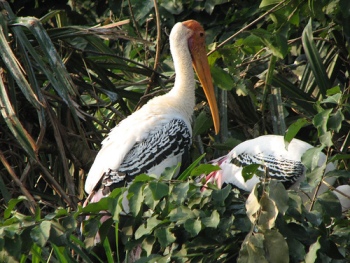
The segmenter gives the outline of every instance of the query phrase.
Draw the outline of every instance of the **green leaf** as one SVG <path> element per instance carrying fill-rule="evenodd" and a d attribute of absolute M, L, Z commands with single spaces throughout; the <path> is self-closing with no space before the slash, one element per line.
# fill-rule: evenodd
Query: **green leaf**
<path fill-rule="evenodd" d="M 275 203 L 279 211 L 283 216 L 289 207 L 289 205 L 288 203 L 289 199 L 288 194 L 283 185 L 280 181 L 276 180 L 271 180 L 269 186 L 270 191 L 269 192 L 269 196 Z"/>
<path fill-rule="evenodd" d="M 189 219 L 190 218 L 194 218 L 196 217 L 193 212 L 192 210 L 185 206 L 180 206 L 176 207 L 171 211 L 169 215 L 169 219 L 171 222 L 175 222 Z"/>
<path fill-rule="evenodd" d="M 341 93 L 336 93 L 336 94 L 329 96 L 325 99 L 324 100 L 323 99 L 321 103 L 329 103 L 339 105 L 341 103 L 342 95 Z"/>
<path fill-rule="evenodd" d="M 267 259 L 265 258 L 264 239 L 264 235 L 261 233 L 251 233 L 246 236 L 246 237 L 243 243 L 239 252 L 239 256 L 237 260 L 237 263 L 252 263 L 256 262 L 263 263 L 268 263 Z"/>
<path fill-rule="evenodd" d="M 332 111 L 332 109 L 328 109 L 320 112 L 316 115 L 314 116 L 313 121 L 314 126 L 317 128 L 319 136 L 327 132 L 327 126 L 328 120 Z"/>
<path fill-rule="evenodd" d="M 191 237 L 193 237 L 197 236 L 199 232 L 200 232 L 202 228 L 201 221 L 199 219 L 195 219 L 189 218 L 191 219 L 186 220 L 184 224 L 184 226 L 185 230 L 189 233 Z"/>
<path fill-rule="evenodd" d="M 162 173 L 160 177 L 161 178 L 166 180 L 170 180 L 175 178 L 175 177 L 178 173 L 180 169 L 181 165 L 181 163 L 178 163 L 178 164 L 172 167 L 166 167 L 164 171 Z"/>
<path fill-rule="evenodd" d="M 277 217 L 278 213 L 278 210 L 275 202 L 271 199 L 269 197 L 266 193 L 264 193 L 259 202 L 261 209 L 260 215 L 258 219 L 258 225 L 263 229 L 270 229 L 274 227 L 275 225 L 275 221 Z"/>
<path fill-rule="evenodd" d="M 221 168 L 219 166 L 210 164 L 202 164 L 197 167 L 194 168 L 191 172 L 191 177 L 196 177 L 204 174 L 207 175 L 212 172 L 215 171 L 221 170 Z"/>
<path fill-rule="evenodd" d="M 345 119 L 345 117 L 341 109 L 338 109 L 335 113 L 330 116 L 328 123 L 328 128 L 331 130 L 336 131 L 334 132 L 339 133 L 340 130 L 342 126 L 342 124 Z"/>
<path fill-rule="evenodd" d="M 301 156 L 301 161 L 304 166 L 310 171 L 312 171 L 317 167 L 319 163 L 319 159 L 322 152 L 323 147 L 314 147 L 309 149 L 303 154 L 302 158 Z"/>
<path fill-rule="evenodd" d="M 175 185 L 172 190 L 171 193 L 171 198 L 170 200 L 176 204 L 179 205 L 183 203 L 187 196 L 187 194 L 189 190 L 189 182 L 187 181 Z"/>
<path fill-rule="evenodd" d="M 247 215 L 251 222 L 252 223 L 254 224 L 257 219 L 257 213 L 261 207 L 258 198 L 258 194 L 256 185 L 255 185 L 252 191 L 249 195 L 247 200 L 245 204 L 246 210 Z"/>
<path fill-rule="evenodd" d="M 317 200 L 315 204 L 315 209 L 319 211 L 321 210 L 317 208 L 318 204 L 322 206 L 323 215 L 324 214 L 328 217 L 340 218 L 342 215 L 342 210 L 341 205 L 338 198 L 337 197 L 334 193 L 328 191 L 317 197 Z"/>
<path fill-rule="evenodd" d="M 154 232 L 155 237 L 157 238 L 162 248 L 164 248 L 166 247 L 175 241 L 176 239 L 174 234 L 170 232 L 169 228 L 163 227 L 157 228 Z"/>
<path fill-rule="evenodd" d="M 31 236 L 32 240 L 36 243 L 41 247 L 44 247 L 49 238 L 50 235 L 51 223 L 50 221 L 42 221 L 38 226 L 34 227 L 31 231 Z"/>
<path fill-rule="evenodd" d="M 231 184 L 228 184 L 227 186 L 222 189 L 214 190 L 213 189 L 212 195 L 213 201 L 218 204 L 220 205 L 224 205 L 226 199 L 229 195 L 232 189 L 232 188 Z"/>
<path fill-rule="evenodd" d="M 312 20 L 310 19 L 302 34 L 302 42 L 304 49 L 306 55 L 312 71 L 315 77 L 315 80 L 320 90 L 322 95 L 325 96 L 328 89 L 331 88 L 331 84 L 319 53 L 313 41 L 312 24 Z"/>
<path fill-rule="evenodd" d="M 143 191 L 142 189 L 144 185 L 144 182 L 137 181 L 139 182 L 133 182 L 130 186 L 129 188 L 127 197 L 129 201 L 129 205 L 130 211 L 134 217 L 135 216 L 139 213 L 142 203 L 144 198 L 143 197 Z"/>
<path fill-rule="evenodd" d="M 27 200 L 27 198 L 23 196 L 19 196 L 18 198 L 14 199 L 12 199 L 10 200 L 6 209 L 4 212 L 4 214 L 3 218 L 6 219 L 10 217 L 12 213 L 12 212 L 16 210 L 15 208 L 18 203 L 22 202 Z"/>
<path fill-rule="evenodd" d="M 151 189 L 153 196 L 153 197 L 155 200 L 159 200 L 165 196 L 167 196 L 169 193 L 169 186 L 166 184 L 162 182 L 153 181 L 149 183 L 149 188 Z"/>
<path fill-rule="evenodd" d="M 213 123 L 211 117 L 208 116 L 204 110 L 199 113 L 199 115 L 195 118 L 194 123 L 193 132 L 193 136 L 204 134 L 207 130 L 211 128 Z"/>
<path fill-rule="evenodd" d="M 211 72 L 213 79 L 214 84 L 220 88 L 224 90 L 232 90 L 232 89 L 234 86 L 234 82 L 231 76 L 228 72 L 221 68 L 216 66 L 212 66 L 214 67 L 211 67 Z"/>
<path fill-rule="evenodd" d="M 316 242 L 310 245 L 309 252 L 308 252 L 305 257 L 305 263 L 312 263 L 316 262 L 317 256 L 317 251 L 321 248 L 321 244 L 319 242 L 320 237 L 318 237 Z"/>
<path fill-rule="evenodd" d="M 280 0 L 263 0 L 262 2 L 261 0 L 261 4 L 260 2 L 259 8 L 263 8 L 267 6 L 274 5 L 280 3 Z"/>
<path fill-rule="evenodd" d="M 299 118 L 301 119 L 297 119 L 297 121 L 293 122 L 288 128 L 284 136 L 284 140 L 289 143 L 292 141 L 292 140 L 300 130 L 302 128 L 308 124 L 309 124 L 309 121 L 305 118 Z M 288 143 L 286 146 L 288 147 Z"/>
<path fill-rule="evenodd" d="M 273 229 L 274 230 L 266 230 L 264 233 L 264 245 L 266 252 L 266 258 L 268 262 L 289 263 L 289 251 L 287 243 L 285 238 L 277 230 Z"/>
<path fill-rule="evenodd" d="M 217 228 L 218 225 L 220 221 L 220 217 L 219 213 L 215 210 L 214 210 L 211 215 L 210 217 L 201 218 L 202 223 L 207 227 Z"/>
<path fill-rule="evenodd" d="M 255 175 L 256 175 L 259 170 L 259 169 L 261 165 L 259 164 L 249 164 L 251 165 L 244 166 L 242 170 L 242 175 L 245 181 L 247 181 L 253 177 Z"/>
<path fill-rule="evenodd" d="M 205 153 L 203 154 L 194 161 L 190 166 L 186 168 L 178 178 L 178 180 L 185 180 L 190 176 L 191 172 L 194 168 L 195 167 L 197 166 L 204 157 L 206 155 Z"/>
<path fill-rule="evenodd" d="M 161 220 L 159 220 L 155 217 L 150 217 L 152 218 L 147 219 L 146 223 L 142 224 L 135 232 L 135 238 L 136 240 L 140 238 L 145 235 L 150 235 L 155 227 L 157 227 L 161 222 Z"/>
<path fill-rule="evenodd" d="M 328 131 L 319 136 L 319 139 L 322 145 L 327 147 L 331 147 L 333 144 L 332 139 L 333 137 L 331 131 Z"/>

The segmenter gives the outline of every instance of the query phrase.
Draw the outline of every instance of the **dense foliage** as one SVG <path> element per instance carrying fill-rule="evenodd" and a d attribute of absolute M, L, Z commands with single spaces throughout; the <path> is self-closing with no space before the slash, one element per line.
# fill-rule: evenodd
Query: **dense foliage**
<path fill-rule="evenodd" d="M 0 0 L 0 160 L 3 165 L 0 169 L 0 262 L 120 262 L 141 252 L 141 262 L 350 262 L 349 211 L 342 213 L 339 201 L 331 191 L 305 202 L 296 191 L 286 191 L 281 183 L 266 179 L 250 193 L 242 192 L 230 185 L 218 190 L 213 184 L 204 191 L 197 177 L 216 168 L 201 163 L 224 154 L 241 141 L 264 134 L 283 134 L 288 142 L 295 136 L 317 147 L 302 160 L 308 169 L 307 179 L 301 186 L 306 192 L 317 186 L 324 176 L 337 178 L 336 185 L 349 183 L 348 163 L 349 133 L 349 76 L 350 2 L 346 0 L 298 0 L 228 1 L 216 0 L 194 1 L 147 1 L 141 0 L 111 1 L 42 1 Z M 86 198 L 83 188 L 86 175 L 103 138 L 118 122 L 140 107 L 152 97 L 166 92 L 174 82 L 174 71 L 168 46 L 168 35 L 175 22 L 196 18 L 206 29 L 210 63 L 218 98 L 222 123 L 220 136 L 214 135 L 208 109 L 201 90 L 197 90 L 197 103 L 194 119 L 194 143 L 191 157 L 195 162 L 176 181 L 172 176 L 177 167 L 167 169 L 159 180 L 145 174 L 138 176 L 128 189 L 130 213 L 121 213 L 125 188 L 115 189 L 108 198 L 82 208 L 82 202 Z M 316 168 L 314 156 L 322 150 L 338 169 L 324 175 L 324 167 Z M 93 239 L 99 229 L 102 243 L 95 246 Z M 106 214 L 111 217 L 101 225 L 100 218 Z"/>

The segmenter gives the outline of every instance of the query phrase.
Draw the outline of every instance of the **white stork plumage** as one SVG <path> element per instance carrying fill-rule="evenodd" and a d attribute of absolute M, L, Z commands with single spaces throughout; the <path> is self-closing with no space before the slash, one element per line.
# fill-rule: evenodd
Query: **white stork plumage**
<path fill-rule="evenodd" d="M 183 157 L 189 150 L 192 135 L 191 122 L 195 104 L 195 78 L 193 68 L 196 72 L 201 83 L 210 106 L 216 134 L 219 130 L 219 116 L 210 71 L 206 54 L 204 28 L 196 21 L 191 20 L 175 24 L 170 34 L 170 48 L 173 59 L 176 76 L 174 86 L 167 94 L 154 98 L 140 109 L 122 121 L 114 128 L 103 141 L 101 149 L 98 153 L 86 179 L 85 190 L 89 195 L 88 200 L 94 202 L 107 195 L 117 186 L 123 186 L 135 176 L 142 173 L 154 174 L 158 176 L 163 172 L 165 168 L 174 166 L 181 162 Z"/>
<path fill-rule="evenodd" d="M 250 192 L 258 182 L 262 179 L 255 175 L 250 179 L 245 181 L 242 175 L 242 170 L 244 166 L 251 164 L 261 164 L 260 171 L 267 167 L 269 177 L 279 180 L 284 183 L 288 189 L 298 190 L 301 182 L 305 179 L 305 168 L 301 161 L 303 154 L 309 149 L 313 148 L 313 146 L 305 142 L 295 138 L 290 142 L 288 146 L 285 144 L 284 137 L 279 135 L 264 135 L 253 139 L 245 141 L 239 144 L 226 155 L 211 161 L 211 164 L 220 166 L 221 170 L 210 173 L 206 178 L 206 184 L 215 182 L 220 189 L 224 183 L 233 185 L 243 190 Z M 341 185 L 336 188 L 334 192 L 340 201 L 343 211 L 350 209 L 350 185 Z M 316 188 L 308 194 L 301 191 L 299 193 L 307 208 L 307 203 L 314 195 Z M 326 156 L 321 152 L 318 157 L 318 167 L 322 166 L 326 161 Z M 323 182 L 318 190 L 317 195 L 320 195 L 330 188 Z M 330 162 L 326 165 L 324 174 L 335 169 L 334 164 Z M 334 185 L 335 178 L 328 177 L 324 180 L 330 185 Z"/>
<path fill-rule="evenodd" d="M 294 138 L 287 146 L 282 135 L 264 135 L 253 139 L 245 141 L 239 144 L 226 155 L 210 162 L 220 166 L 221 170 L 216 171 L 209 174 L 206 179 L 206 183 L 212 182 L 216 182 L 220 188 L 223 183 L 230 183 L 243 190 L 251 192 L 252 188 L 262 179 L 255 175 L 250 179 L 245 181 L 242 175 L 242 171 L 243 167 L 252 164 L 261 164 L 260 171 L 268 167 L 268 175 L 272 178 L 277 179 L 284 183 L 288 187 L 299 187 L 299 183 L 305 178 L 305 168 L 300 159 L 307 150 L 313 148 L 313 146 L 303 141 Z M 326 156 L 320 152 L 318 160 L 318 166 L 323 165 L 326 161 Z M 333 163 L 328 163 L 326 167 L 326 172 L 336 169 Z M 324 185 L 324 192 L 327 188 Z"/>

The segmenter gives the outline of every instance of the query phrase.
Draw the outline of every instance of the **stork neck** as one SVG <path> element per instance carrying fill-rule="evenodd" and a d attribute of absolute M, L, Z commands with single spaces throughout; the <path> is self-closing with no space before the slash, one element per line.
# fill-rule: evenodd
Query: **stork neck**
<path fill-rule="evenodd" d="M 174 63 L 175 72 L 176 74 L 175 81 L 173 89 L 169 93 L 169 95 L 174 97 L 179 108 L 186 113 L 190 119 L 193 113 L 193 109 L 195 105 L 195 86 L 194 71 L 192 65 L 192 59 L 188 48 L 187 39 L 182 39 L 175 45 L 171 45 L 170 47 Z"/>

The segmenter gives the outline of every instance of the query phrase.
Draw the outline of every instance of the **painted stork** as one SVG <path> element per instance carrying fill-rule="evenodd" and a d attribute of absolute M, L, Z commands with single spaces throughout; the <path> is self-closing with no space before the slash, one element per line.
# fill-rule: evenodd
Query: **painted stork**
<path fill-rule="evenodd" d="M 251 164 L 261 164 L 259 170 L 264 172 L 264 167 L 268 168 L 268 175 L 272 178 L 277 179 L 284 183 L 287 188 L 298 189 L 301 181 L 305 179 L 305 168 L 300 159 L 307 150 L 313 148 L 313 146 L 303 141 L 294 138 L 287 147 L 283 136 L 277 135 L 265 135 L 241 143 L 231 150 L 227 155 L 214 160 L 210 163 L 220 166 L 221 170 L 210 173 L 206 178 L 206 183 L 217 183 L 219 188 L 225 183 L 230 183 L 243 190 L 250 192 L 260 179 L 256 174 L 250 179 L 245 181 L 242 175 L 242 170 L 244 166 Z M 326 156 L 320 152 L 318 160 L 318 166 L 323 165 L 326 161 Z M 334 163 L 328 163 L 325 170 L 327 172 L 335 169 Z M 326 185 L 322 184 L 317 194 L 325 192 L 328 188 Z M 336 179 L 331 178 L 327 178 L 328 183 L 332 185 Z"/>
<path fill-rule="evenodd" d="M 242 175 L 242 170 L 244 166 L 251 164 L 261 164 L 260 171 L 264 171 L 264 167 L 268 167 L 268 173 L 271 178 L 277 179 L 284 183 L 287 188 L 296 190 L 302 199 L 306 209 L 309 209 L 311 199 L 315 195 L 316 187 L 308 193 L 299 190 L 300 184 L 305 178 L 305 168 L 301 161 L 303 154 L 309 149 L 313 148 L 313 146 L 303 141 L 294 138 L 287 147 L 283 136 L 277 135 L 265 135 L 241 143 L 234 148 L 226 155 L 211 161 L 211 164 L 220 166 L 221 170 L 210 173 L 206 178 L 204 190 L 208 183 L 216 183 L 220 189 L 224 183 L 229 183 L 250 193 L 254 187 L 262 179 L 255 175 L 250 179 L 245 181 Z M 321 184 L 316 196 L 320 195 L 331 188 L 339 200 L 342 208 L 342 212 L 350 210 L 350 185 L 340 185 L 334 188 L 328 186 L 335 184 L 335 178 L 329 177 L 323 180 L 327 181 Z M 326 156 L 320 152 L 318 160 L 318 166 L 323 165 L 326 161 Z M 335 169 L 334 163 L 327 163 L 324 174 Z"/>
<path fill-rule="evenodd" d="M 103 141 L 101 149 L 98 153 L 86 179 L 85 190 L 89 195 L 87 201 L 95 202 L 107 195 L 116 187 L 125 185 L 137 175 L 143 173 L 153 174 L 160 176 L 166 167 L 174 166 L 181 162 L 189 150 L 192 135 L 191 122 L 195 104 L 195 83 L 194 69 L 203 88 L 211 110 L 216 134 L 219 130 L 219 116 L 210 71 L 206 54 L 204 29 L 197 21 L 189 20 L 184 22 L 175 24 L 170 34 L 170 48 L 173 59 L 176 76 L 174 86 L 167 94 L 154 98 L 140 109 L 119 123 L 108 135 Z"/>

